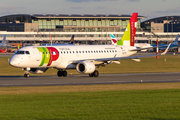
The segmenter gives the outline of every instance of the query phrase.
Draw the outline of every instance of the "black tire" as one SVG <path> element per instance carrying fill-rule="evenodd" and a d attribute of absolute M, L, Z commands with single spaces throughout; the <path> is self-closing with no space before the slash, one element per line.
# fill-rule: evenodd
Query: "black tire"
<path fill-rule="evenodd" d="M 61 77 L 63 75 L 62 71 L 58 71 L 57 74 L 58 77 Z"/>
<path fill-rule="evenodd" d="M 29 74 L 24 74 L 25 79 L 26 78 L 29 78 Z"/>
<path fill-rule="evenodd" d="M 63 77 L 66 77 L 67 75 L 67 71 L 63 71 L 62 73 Z"/>
<path fill-rule="evenodd" d="M 90 76 L 88 77 L 93 77 L 93 73 L 88 75 Z"/>
<path fill-rule="evenodd" d="M 93 73 L 94 78 L 95 77 L 98 77 L 99 75 L 99 73 L 96 69 Z"/>

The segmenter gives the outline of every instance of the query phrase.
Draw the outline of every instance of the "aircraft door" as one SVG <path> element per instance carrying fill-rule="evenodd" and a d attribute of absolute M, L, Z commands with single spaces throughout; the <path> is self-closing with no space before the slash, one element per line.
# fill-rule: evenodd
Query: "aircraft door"
<path fill-rule="evenodd" d="M 35 60 L 35 61 L 39 61 L 41 56 L 41 52 L 38 52 L 40 51 L 36 48 L 34 48 L 34 54 L 36 59 Z"/>

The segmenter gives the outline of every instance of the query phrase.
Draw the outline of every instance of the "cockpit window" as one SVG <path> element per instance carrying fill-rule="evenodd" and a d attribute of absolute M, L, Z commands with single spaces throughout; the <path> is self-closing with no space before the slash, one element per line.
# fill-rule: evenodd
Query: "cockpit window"
<path fill-rule="evenodd" d="M 30 54 L 29 51 L 24 51 L 27 53 L 25 54 Z"/>
<path fill-rule="evenodd" d="M 17 54 L 24 54 L 24 51 L 17 51 L 16 55 Z"/>
<path fill-rule="evenodd" d="M 30 54 L 29 51 L 17 51 L 16 55 L 17 54 Z"/>

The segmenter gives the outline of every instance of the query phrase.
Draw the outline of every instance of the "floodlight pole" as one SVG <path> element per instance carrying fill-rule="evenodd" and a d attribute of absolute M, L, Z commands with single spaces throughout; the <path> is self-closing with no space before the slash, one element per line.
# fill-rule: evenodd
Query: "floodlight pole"
<path fill-rule="evenodd" d="M 158 41 L 158 37 L 157 39 L 157 43 L 156 54 L 157 54 L 156 58 L 158 59 L 159 58 L 159 54 Z"/>
<path fill-rule="evenodd" d="M 52 45 L 52 33 L 51 35 L 51 47 Z"/>

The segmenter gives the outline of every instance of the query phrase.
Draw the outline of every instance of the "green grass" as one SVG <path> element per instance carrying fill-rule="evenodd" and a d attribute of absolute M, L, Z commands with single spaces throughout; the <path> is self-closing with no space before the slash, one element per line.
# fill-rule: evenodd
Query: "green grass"
<path fill-rule="evenodd" d="M 0 95 L 0 119 L 3 120 L 48 120 L 141 120 L 180 120 L 180 89 L 165 89 L 163 90 L 135 90 L 113 91 L 86 92 L 82 92 L 48 93 L 35 94 L 4 95 Z"/>
<path fill-rule="evenodd" d="M 168 55 L 164 56 L 160 56 L 159 60 L 158 58 L 157 60 L 155 57 L 141 58 L 141 62 L 136 62 L 129 59 L 125 60 L 121 60 L 121 64 L 112 64 L 105 66 L 107 67 L 102 67 L 98 68 L 100 74 L 105 73 L 134 73 L 157 72 L 180 72 L 180 55 Z M 18 75 L 22 76 L 24 73 L 21 68 L 15 68 L 9 65 L 8 60 L 10 58 L 6 57 L 1 57 L 0 60 L 0 74 L 1 76 L 6 75 L 4 76 L 11 75 Z M 55 75 L 57 74 L 57 70 L 51 68 L 47 70 L 46 73 L 39 75 Z M 75 70 L 67 70 L 68 74 L 77 74 L 79 73 Z M 164 61 L 166 58 L 166 62 Z M 35 75 L 34 73 L 33 75 Z"/>

